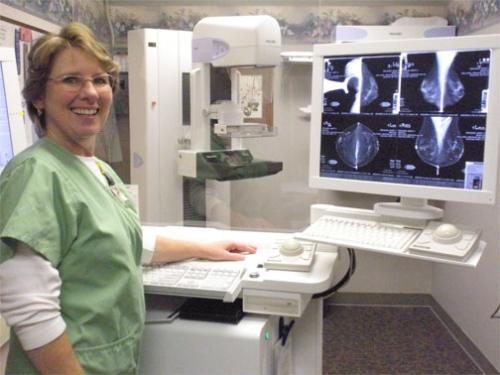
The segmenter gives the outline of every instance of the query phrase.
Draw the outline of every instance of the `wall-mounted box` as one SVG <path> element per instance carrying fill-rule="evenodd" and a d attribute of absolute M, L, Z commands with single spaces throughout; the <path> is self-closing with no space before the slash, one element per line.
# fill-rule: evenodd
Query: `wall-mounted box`
<path fill-rule="evenodd" d="M 363 25 L 351 26 L 337 25 L 333 32 L 331 41 L 339 43 L 375 40 L 402 39 L 425 38 L 451 36 L 455 36 L 456 30 L 456 26 L 426 25 L 399 25 L 377 26 L 365 26 Z"/>

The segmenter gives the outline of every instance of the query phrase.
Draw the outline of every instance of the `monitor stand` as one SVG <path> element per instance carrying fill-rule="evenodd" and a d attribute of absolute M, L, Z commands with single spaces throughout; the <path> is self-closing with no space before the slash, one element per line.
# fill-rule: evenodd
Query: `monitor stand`
<path fill-rule="evenodd" d="M 428 204 L 426 199 L 413 198 L 401 197 L 400 202 L 379 202 L 374 205 L 374 209 L 375 213 L 384 216 L 398 217 L 411 219 L 426 220 L 436 220 L 443 217 L 443 210 L 437 207 L 432 206 Z"/>

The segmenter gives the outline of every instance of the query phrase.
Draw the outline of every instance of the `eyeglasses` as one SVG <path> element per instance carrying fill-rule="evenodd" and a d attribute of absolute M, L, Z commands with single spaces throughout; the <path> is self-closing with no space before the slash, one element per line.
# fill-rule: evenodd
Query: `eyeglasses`
<path fill-rule="evenodd" d="M 114 80 L 112 76 L 106 73 L 97 75 L 90 78 L 85 78 L 79 75 L 66 75 L 56 78 L 49 78 L 48 80 L 56 83 L 62 86 L 63 89 L 67 91 L 76 92 L 80 90 L 84 85 L 86 81 L 90 81 L 96 90 L 104 90 L 110 88 L 112 88 L 114 84 Z"/>

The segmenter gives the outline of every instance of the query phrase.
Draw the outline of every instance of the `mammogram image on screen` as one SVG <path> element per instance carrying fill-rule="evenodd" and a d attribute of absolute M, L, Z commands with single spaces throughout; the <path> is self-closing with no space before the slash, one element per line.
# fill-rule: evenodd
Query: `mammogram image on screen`
<path fill-rule="evenodd" d="M 429 116 L 425 117 L 393 115 L 383 115 L 374 117 L 367 115 L 323 114 L 320 167 L 320 175 L 327 177 L 331 177 L 425 185 L 443 186 L 460 188 L 464 186 L 466 164 L 472 160 L 476 166 L 483 164 L 484 142 L 484 118 L 475 116 L 465 118 Z"/>
<path fill-rule="evenodd" d="M 330 56 L 324 57 L 323 102 L 320 154 L 320 176 L 326 177 L 385 182 L 473 189 L 481 189 L 487 114 L 490 50 L 467 50 L 388 54 L 378 55 Z"/>
<path fill-rule="evenodd" d="M 486 50 L 476 51 L 457 51 L 449 50 L 430 53 L 414 53 L 402 54 L 401 105 L 401 112 L 428 112 L 451 113 L 476 113 L 487 112 L 487 104 L 489 69 L 490 51 Z"/>
<path fill-rule="evenodd" d="M 341 57 L 337 58 L 333 57 L 325 59 L 325 78 L 323 87 L 324 99 L 323 107 L 325 112 L 355 113 L 378 112 L 393 112 L 395 94 L 398 90 L 399 57 L 392 55 L 383 55 L 381 56 L 357 57 L 351 58 Z"/>

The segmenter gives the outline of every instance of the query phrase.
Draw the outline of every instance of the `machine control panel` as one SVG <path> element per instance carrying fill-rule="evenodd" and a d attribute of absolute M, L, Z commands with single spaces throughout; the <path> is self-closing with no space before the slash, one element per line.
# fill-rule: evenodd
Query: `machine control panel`
<path fill-rule="evenodd" d="M 422 232 L 410 246 L 409 251 L 416 254 L 421 253 L 460 259 L 465 258 L 476 248 L 480 238 L 481 231 L 457 226 L 450 224 L 437 221 L 430 221 Z"/>
<path fill-rule="evenodd" d="M 298 240 L 291 238 L 289 239 L 279 239 L 274 243 L 270 253 L 264 261 L 264 267 L 267 269 L 296 271 L 310 271 L 314 260 L 317 244 L 313 242 Z"/>

